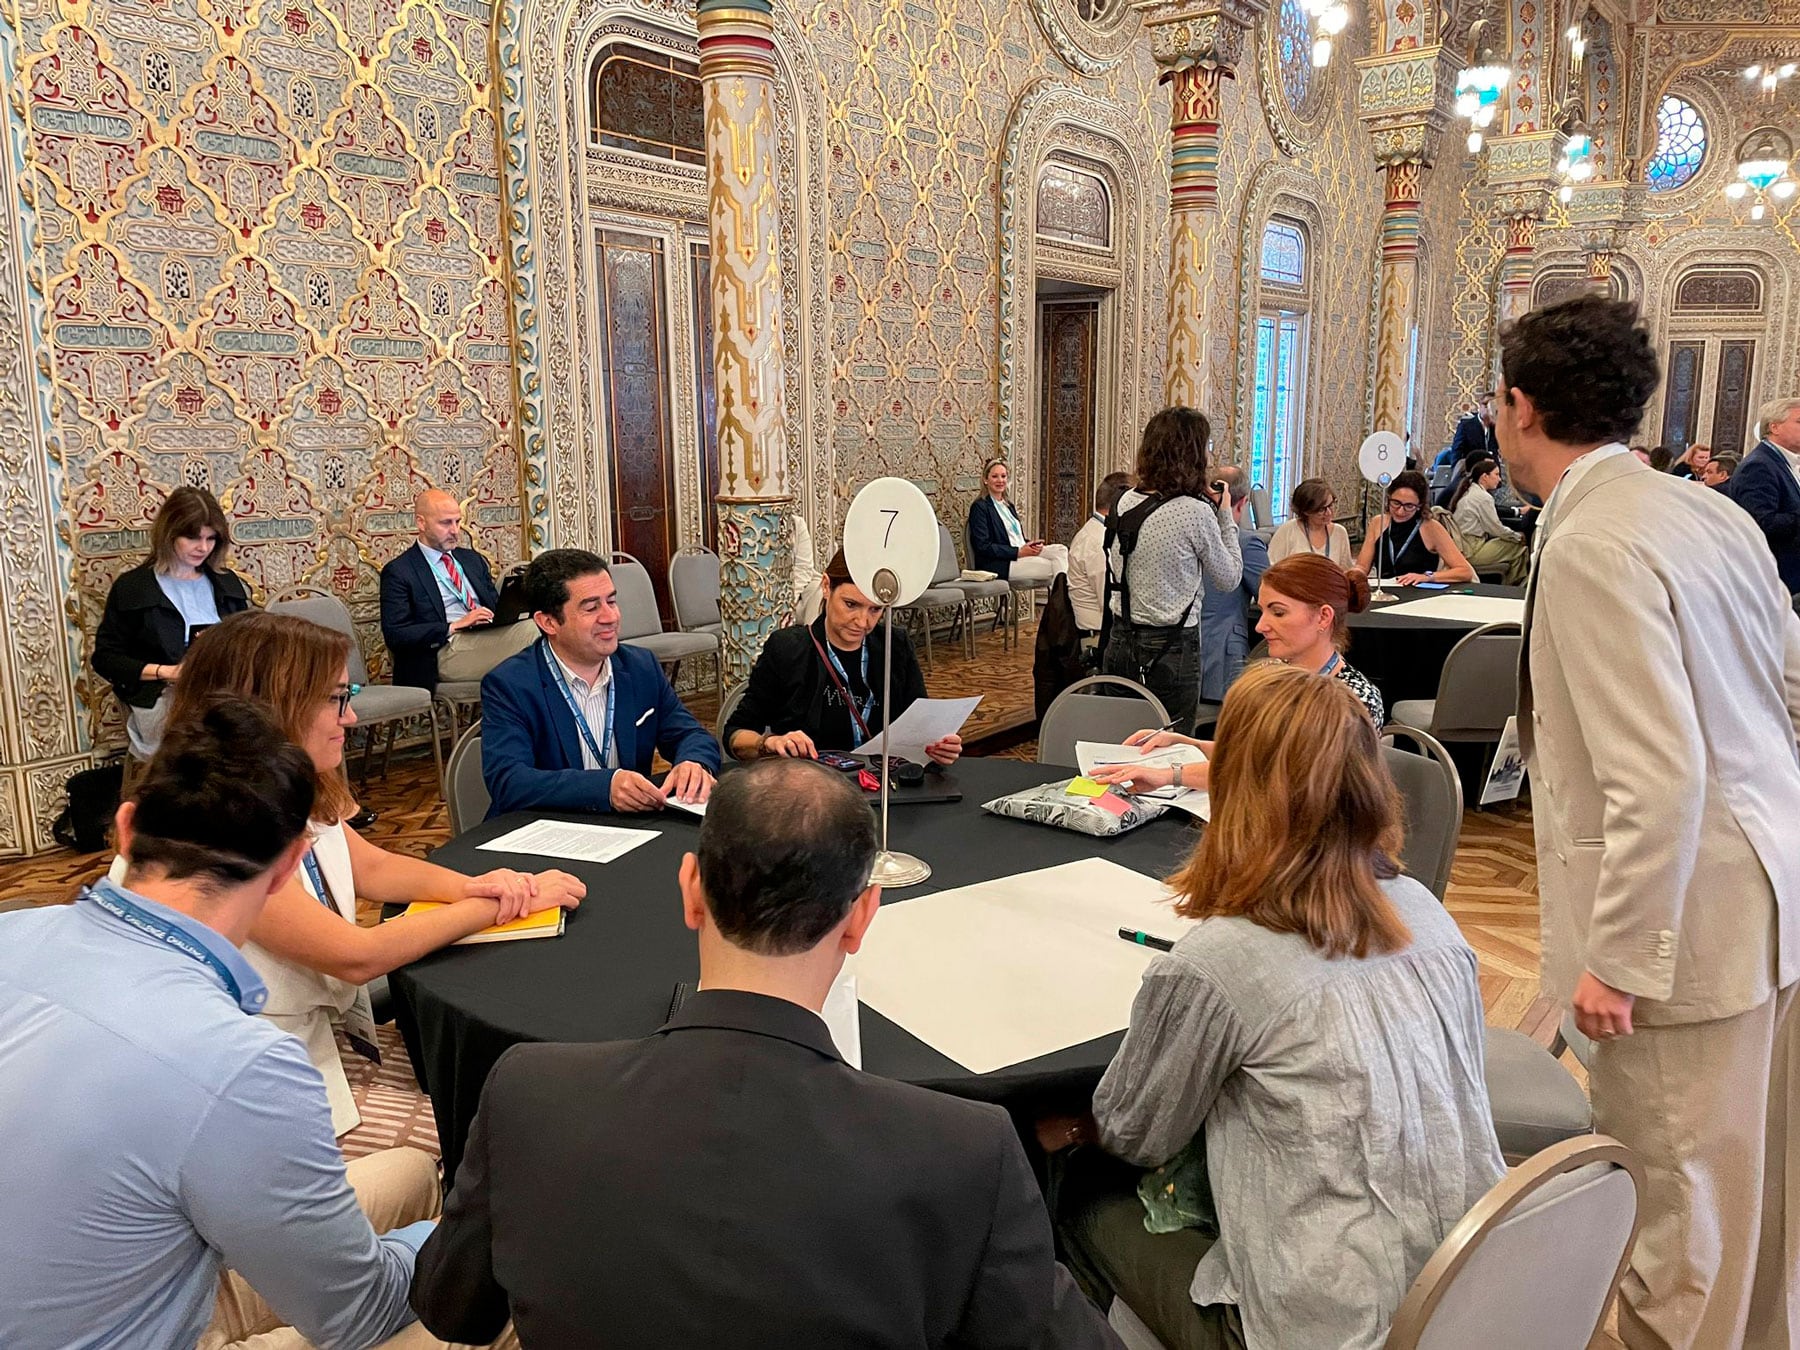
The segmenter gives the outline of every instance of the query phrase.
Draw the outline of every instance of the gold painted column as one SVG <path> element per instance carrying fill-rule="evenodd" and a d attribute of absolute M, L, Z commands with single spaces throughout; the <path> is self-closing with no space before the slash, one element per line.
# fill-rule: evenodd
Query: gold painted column
<path fill-rule="evenodd" d="M 1388 430 L 1404 437 L 1409 433 L 1411 409 L 1407 406 L 1408 375 L 1412 349 L 1412 334 L 1418 323 L 1420 201 L 1426 164 L 1420 159 L 1408 158 L 1383 164 L 1385 183 L 1378 301 L 1376 362 L 1372 430 Z"/>
<path fill-rule="evenodd" d="M 791 608 L 792 509 L 787 472 L 787 425 L 782 317 L 772 11 L 769 0 L 700 0 L 697 9 L 699 64 L 704 93 L 717 427 L 721 475 L 718 507 L 724 678 L 727 687 L 745 679 L 769 632 Z"/>
<path fill-rule="evenodd" d="M 1498 322 L 1504 324 L 1524 315 L 1529 310 L 1536 236 L 1542 217 L 1532 213 L 1515 213 L 1507 216 L 1505 223 L 1505 248 L 1501 265 Z"/>
<path fill-rule="evenodd" d="M 1208 286 L 1217 204 L 1217 179 L 1222 78 L 1230 72 L 1219 66 L 1193 64 L 1171 71 L 1162 78 L 1172 85 L 1171 206 L 1165 394 L 1167 405 L 1206 409 L 1209 391 L 1206 347 L 1209 330 Z"/>

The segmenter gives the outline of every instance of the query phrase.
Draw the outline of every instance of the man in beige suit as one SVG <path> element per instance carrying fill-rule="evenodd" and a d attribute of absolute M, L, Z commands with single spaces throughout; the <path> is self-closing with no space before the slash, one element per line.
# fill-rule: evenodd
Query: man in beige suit
<path fill-rule="evenodd" d="M 1503 332 L 1499 442 L 1520 486 L 1546 500 L 1525 612 L 1525 659 L 1520 682 L 1520 733 L 1533 785 L 1546 993 L 1573 1005 L 1578 1026 L 1597 1042 L 1590 1073 L 1596 1125 L 1642 1155 L 1648 1175 L 1638 1246 L 1621 1290 L 1620 1332 L 1629 1347 L 1790 1347 L 1800 1338 L 1800 1103 L 1800 1037 L 1793 1000 L 1800 969 L 1800 629 L 1756 524 L 1729 501 L 1648 469 L 1625 449 L 1659 377 L 1650 342 L 1631 305 L 1587 296 L 1529 314 Z"/>

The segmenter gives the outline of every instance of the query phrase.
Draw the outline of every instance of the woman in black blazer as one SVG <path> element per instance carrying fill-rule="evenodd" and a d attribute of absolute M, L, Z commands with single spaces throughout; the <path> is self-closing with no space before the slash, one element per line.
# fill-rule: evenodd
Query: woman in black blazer
<path fill-rule="evenodd" d="M 182 660 L 193 636 L 201 629 L 248 608 L 249 598 L 242 579 L 223 565 L 230 543 L 228 522 L 216 499 L 203 489 L 185 486 L 173 490 L 160 509 L 151 528 L 151 554 L 144 562 L 120 575 L 110 589 L 91 658 L 94 671 L 110 684 L 126 709 L 130 758 L 146 762 L 158 746 L 170 682 L 178 678 Z"/>
<path fill-rule="evenodd" d="M 1018 513 L 1006 495 L 1010 472 L 1004 459 L 994 459 L 985 464 L 983 478 L 987 490 L 971 505 L 968 521 L 970 567 L 991 572 L 1002 578 L 1049 581 L 1058 572 L 1067 571 L 1068 551 L 1065 545 L 1051 545 L 1027 537 Z"/>

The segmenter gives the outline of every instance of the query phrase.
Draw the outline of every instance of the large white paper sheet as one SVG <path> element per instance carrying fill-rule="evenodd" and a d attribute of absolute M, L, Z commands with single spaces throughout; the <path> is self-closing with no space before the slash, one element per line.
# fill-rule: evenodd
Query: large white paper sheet
<path fill-rule="evenodd" d="M 539 819 L 477 847 L 486 850 L 544 856 L 599 863 L 610 862 L 656 837 L 659 832 Z"/>
<path fill-rule="evenodd" d="M 1524 601 L 1518 598 L 1453 594 L 1442 594 L 1392 605 L 1381 612 L 1391 615 L 1413 615 L 1418 617 L 1479 624 L 1510 622 L 1523 623 Z"/>
<path fill-rule="evenodd" d="M 1196 747 L 1183 743 L 1162 747 L 1147 753 L 1135 746 L 1081 741 L 1076 742 L 1076 753 L 1079 767 L 1083 775 L 1091 776 L 1097 768 L 1118 764 L 1134 764 L 1165 767 L 1206 762 L 1206 755 Z M 1171 785 L 1151 792 L 1133 794 L 1151 800 L 1165 801 L 1175 808 L 1203 820 L 1210 820 L 1210 800 L 1208 792 Z"/>
<path fill-rule="evenodd" d="M 970 697 L 951 699 L 921 698 L 912 704 L 881 733 L 876 735 L 856 751 L 857 755 L 902 754 L 908 750 L 922 752 L 924 748 L 958 732 L 981 701 L 980 695 Z"/>
<path fill-rule="evenodd" d="M 861 1001 L 973 1073 L 988 1073 L 1125 1029 L 1144 969 L 1156 952 L 1118 937 L 1122 926 L 1176 941 L 1192 923 L 1173 913 L 1173 896 L 1159 881 L 1103 859 L 1088 859 L 884 906 L 852 962 Z"/>

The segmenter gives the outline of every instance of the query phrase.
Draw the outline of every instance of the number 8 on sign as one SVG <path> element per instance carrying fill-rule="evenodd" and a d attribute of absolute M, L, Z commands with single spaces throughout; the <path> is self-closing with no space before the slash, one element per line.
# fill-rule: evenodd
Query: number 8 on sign
<path fill-rule="evenodd" d="M 1404 467 L 1405 461 L 1404 444 L 1398 435 L 1390 431 L 1377 431 L 1368 436 L 1363 442 L 1359 452 L 1359 468 L 1364 478 L 1384 488 Z"/>
<path fill-rule="evenodd" d="M 870 598 L 889 605 L 906 605 L 928 588 L 938 565 L 939 541 L 937 517 L 925 495 L 911 481 L 893 476 L 873 480 L 858 492 L 845 519 L 843 541 L 845 556 L 854 583 Z M 877 574 L 885 571 L 893 577 L 890 585 L 877 581 Z"/>

